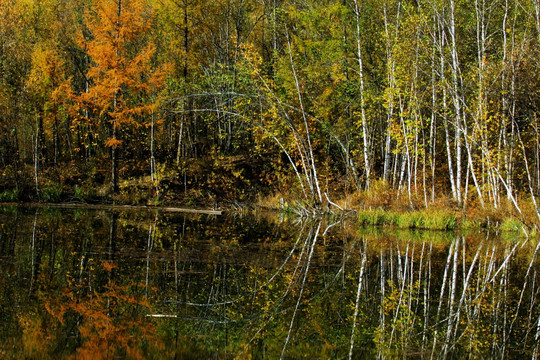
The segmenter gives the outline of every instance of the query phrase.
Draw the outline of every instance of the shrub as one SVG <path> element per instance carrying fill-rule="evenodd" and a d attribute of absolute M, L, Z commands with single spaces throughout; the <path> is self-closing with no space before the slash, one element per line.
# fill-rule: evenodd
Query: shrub
<path fill-rule="evenodd" d="M 61 199 L 63 192 L 62 187 L 57 185 L 52 184 L 47 186 L 43 188 L 41 192 L 41 199 L 47 202 L 59 202 Z"/>
<path fill-rule="evenodd" d="M 18 200 L 19 198 L 19 191 L 15 189 L 11 190 L 4 190 L 4 191 L 0 193 L 0 202 L 14 202 Z"/>

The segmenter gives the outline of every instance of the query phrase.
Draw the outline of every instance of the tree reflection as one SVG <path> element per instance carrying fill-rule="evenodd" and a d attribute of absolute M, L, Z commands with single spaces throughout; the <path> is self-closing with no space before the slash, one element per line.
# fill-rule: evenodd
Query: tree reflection
<path fill-rule="evenodd" d="M 540 334 L 540 286 L 538 278 L 540 243 L 528 239 L 484 232 L 461 233 L 406 231 L 388 228 L 359 228 L 348 222 L 331 223 L 323 219 L 293 223 L 287 220 L 240 217 L 179 216 L 170 214 L 85 212 L 77 213 L 51 213 L 39 210 L 5 216 L 1 236 L 7 241 L 0 248 L 0 268 L 6 275 L 0 281 L 0 310 L 4 323 L 0 329 L 0 348 L 5 350 L 1 357 L 79 358 L 146 357 L 188 358 L 392 358 L 396 357 L 435 358 L 482 357 L 498 358 L 522 356 L 533 358 L 538 355 Z"/>
<path fill-rule="evenodd" d="M 102 259 L 95 258 L 83 247 L 76 252 L 71 242 L 62 244 L 72 250 L 61 249 L 55 252 L 54 238 L 48 230 L 51 224 L 47 223 L 50 219 L 38 219 L 37 211 L 33 219 L 29 252 L 29 280 L 30 297 L 23 301 L 24 305 L 18 304 L 23 309 L 17 314 L 19 328 L 21 332 L 21 344 L 13 347 L 15 357 L 34 358 L 60 358 L 71 357 L 85 359 L 120 358 L 145 358 L 149 354 L 163 349 L 163 342 L 157 337 L 155 325 L 146 316 L 150 311 L 150 304 L 143 295 L 144 284 L 134 279 L 117 278 L 116 271 L 119 266 L 115 259 L 115 251 L 117 216 L 110 216 L 108 243 Z M 70 264 L 75 265 L 61 272 L 61 276 L 53 276 L 56 268 Z M 44 251 L 46 247 L 50 247 L 49 259 Z M 82 243 L 87 247 L 89 240 L 85 239 Z M 58 229 L 57 234 L 62 234 L 63 229 Z M 73 259 L 65 262 L 67 255 Z M 59 259 L 65 261 L 58 263 Z"/>

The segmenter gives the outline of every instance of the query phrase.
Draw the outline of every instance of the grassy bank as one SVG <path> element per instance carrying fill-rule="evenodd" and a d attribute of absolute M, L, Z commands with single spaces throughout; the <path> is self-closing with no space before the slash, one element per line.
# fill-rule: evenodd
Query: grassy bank
<path fill-rule="evenodd" d="M 535 224 L 530 224 L 515 216 L 501 213 L 490 217 L 489 215 L 481 216 L 474 216 L 468 215 L 466 211 L 457 211 L 434 209 L 426 209 L 410 211 L 400 213 L 394 211 L 379 209 L 357 211 L 357 220 L 360 225 L 386 226 L 390 226 L 407 229 L 448 230 L 456 230 L 477 229 L 481 228 L 494 229 L 505 231 L 527 232 L 532 231 L 536 232 L 538 230 Z M 495 214 L 492 210 L 491 214 Z"/>
<path fill-rule="evenodd" d="M 371 190 L 356 191 L 348 193 L 337 192 L 331 194 L 332 204 L 326 204 L 326 212 L 336 215 L 347 214 L 356 221 L 359 226 L 373 226 L 390 227 L 398 229 L 414 229 L 441 230 L 494 229 L 504 231 L 532 234 L 539 232 L 539 221 L 532 202 L 526 195 L 519 199 L 519 210 L 506 198 L 501 200 L 497 207 L 492 204 L 485 204 L 481 206 L 475 198 L 470 199 L 465 203 L 457 203 L 443 193 L 436 196 L 434 201 L 426 200 L 421 191 L 412 194 L 411 199 L 407 195 L 392 188 L 383 182 L 375 182 Z M 260 197 L 256 203 L 257 207 L 268 208 L 295 215 L 309 213 L 309 207 L 304 201 L 293 198 L 284 194 L 275 194 L 271 196 Z"/>

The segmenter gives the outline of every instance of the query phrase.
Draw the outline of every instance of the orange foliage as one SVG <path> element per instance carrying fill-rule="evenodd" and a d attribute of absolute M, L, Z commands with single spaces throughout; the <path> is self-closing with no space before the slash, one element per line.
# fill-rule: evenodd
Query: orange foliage
<path fill-rule="evenodd" d="M 144 354 L 140 346 L 140 340 L 144 338 L 148 343 L 159 348 L 163 346 L 156 336 L 154 326 L 145 316 L 150 306 L 148 300 L 133 293 L 133 289 L 137 288 L 137 284 L 129 285 L 120 285 L 110 275 L 107 284 L 99 291 L 95 288 L 88 294 L 86 284 L 76 281 L 68 281 L 68 286 L 62 293 L 62 297 L 54 296 L 50 290 L 43 292 L 45 307 L 48 313 L 63 325 L 65 321 L 65 314 L 74 313 L 82 317 L 77 323 L 81 340 L 81 344 L 70 358 L 85 359 L 102 359 L 114 357 L 118 355 L 130 358 L 144 358 Z M 109 273 L 118 266 L 110 261 L 102 261 L 102 270 Z M 37 335 L 38 328 L 30 324 L 26 329 Z M 27 346 L 37 346 L 33 342 Z"/>
<path fill-rule="evenodd" d="M 93 6 L 95 11 L 89 15 L 88 26 L 93 35 L 92 39 L 79 38 L 80 45 L 85 48 L 93 63 L 86 74 L 91 83 L 87 92 L 80 94 L 77 98 L 78 103 L 92 112 L 93 122 L 98 124 L 102 121 L 108 122 L 114 130 L 140 126 L 144 124 L 143 116 L 154 111 L 156 104 L 153 93 L 157 91 L 164 81 L 166 67 L 154 68 L 152 62 L 156 46 L 150 41 L 145 42 L 145 38 L 152 24 L 153 16 L 151 10 L 143 0 L 112 1 L 108 0 L 95 0 Z M 106 142 L 107 147 L 117 147 L 122 144 L 115 132 Z"/>
<path fill-rule="evenodd" d="M 103 261 L 102 264 L 103 268 L 108 272 L 112 271 L 113 269 L 117 267 L 118 266 L 111 261 Z"/>

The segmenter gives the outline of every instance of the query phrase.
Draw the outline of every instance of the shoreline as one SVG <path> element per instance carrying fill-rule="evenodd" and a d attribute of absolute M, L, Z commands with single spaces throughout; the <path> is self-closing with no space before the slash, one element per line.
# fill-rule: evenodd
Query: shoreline
<path fill-rule="evenodd" d="M 419 209 L 398 211 L 394 209 L 377 208 L 373 209 L 348 209 L 340 211 L 314 212 L 308 211 L 304 208 L 297 209 L 293 206 L 285 207 L 272 207 L 254 203 L 248 204 L 244 207 L 229 207 L 221 210 L 186 207 L 182 205 L 136 205 L 99 203 L 95 204 L 76 202 L 53 203 L 49 202 L 0 202 L 0 206 L 28 207 L 70 209 L 82 209 L 116 211 L 157 211 L 174 213 L 201 214 L 220 216 L 229 213 L 234 214 L 248 212 L 270 212 L 302 218 L 323 217 L 346 217 L 353 221 L 359 228 L 370 227 L 434 231 L 451 231 L 481 229 L 507 231 L 525 234 L 527 237 L 537 233 L 537 228 L 514 216 L 494 221 L 488 216 L 471 216 L 454 209 Z"/>
<path fill-rule="evenodd" d="M 169 212 L 190 213 L 214 215 L 223 215 L 224 211 L 220 210 L 198 209 L 169 206 L 159 206 L 137 205 L 98 204 L 76 203 L 51 203 L 29 202 L 19 202 L 15 203 L 11 202 L 1 202 L 0 206 L 34 207 L 51 208 L 80 209 L 111 210 L 111 211 L 150 210 L 148 211 L 155 210 Z"/>

